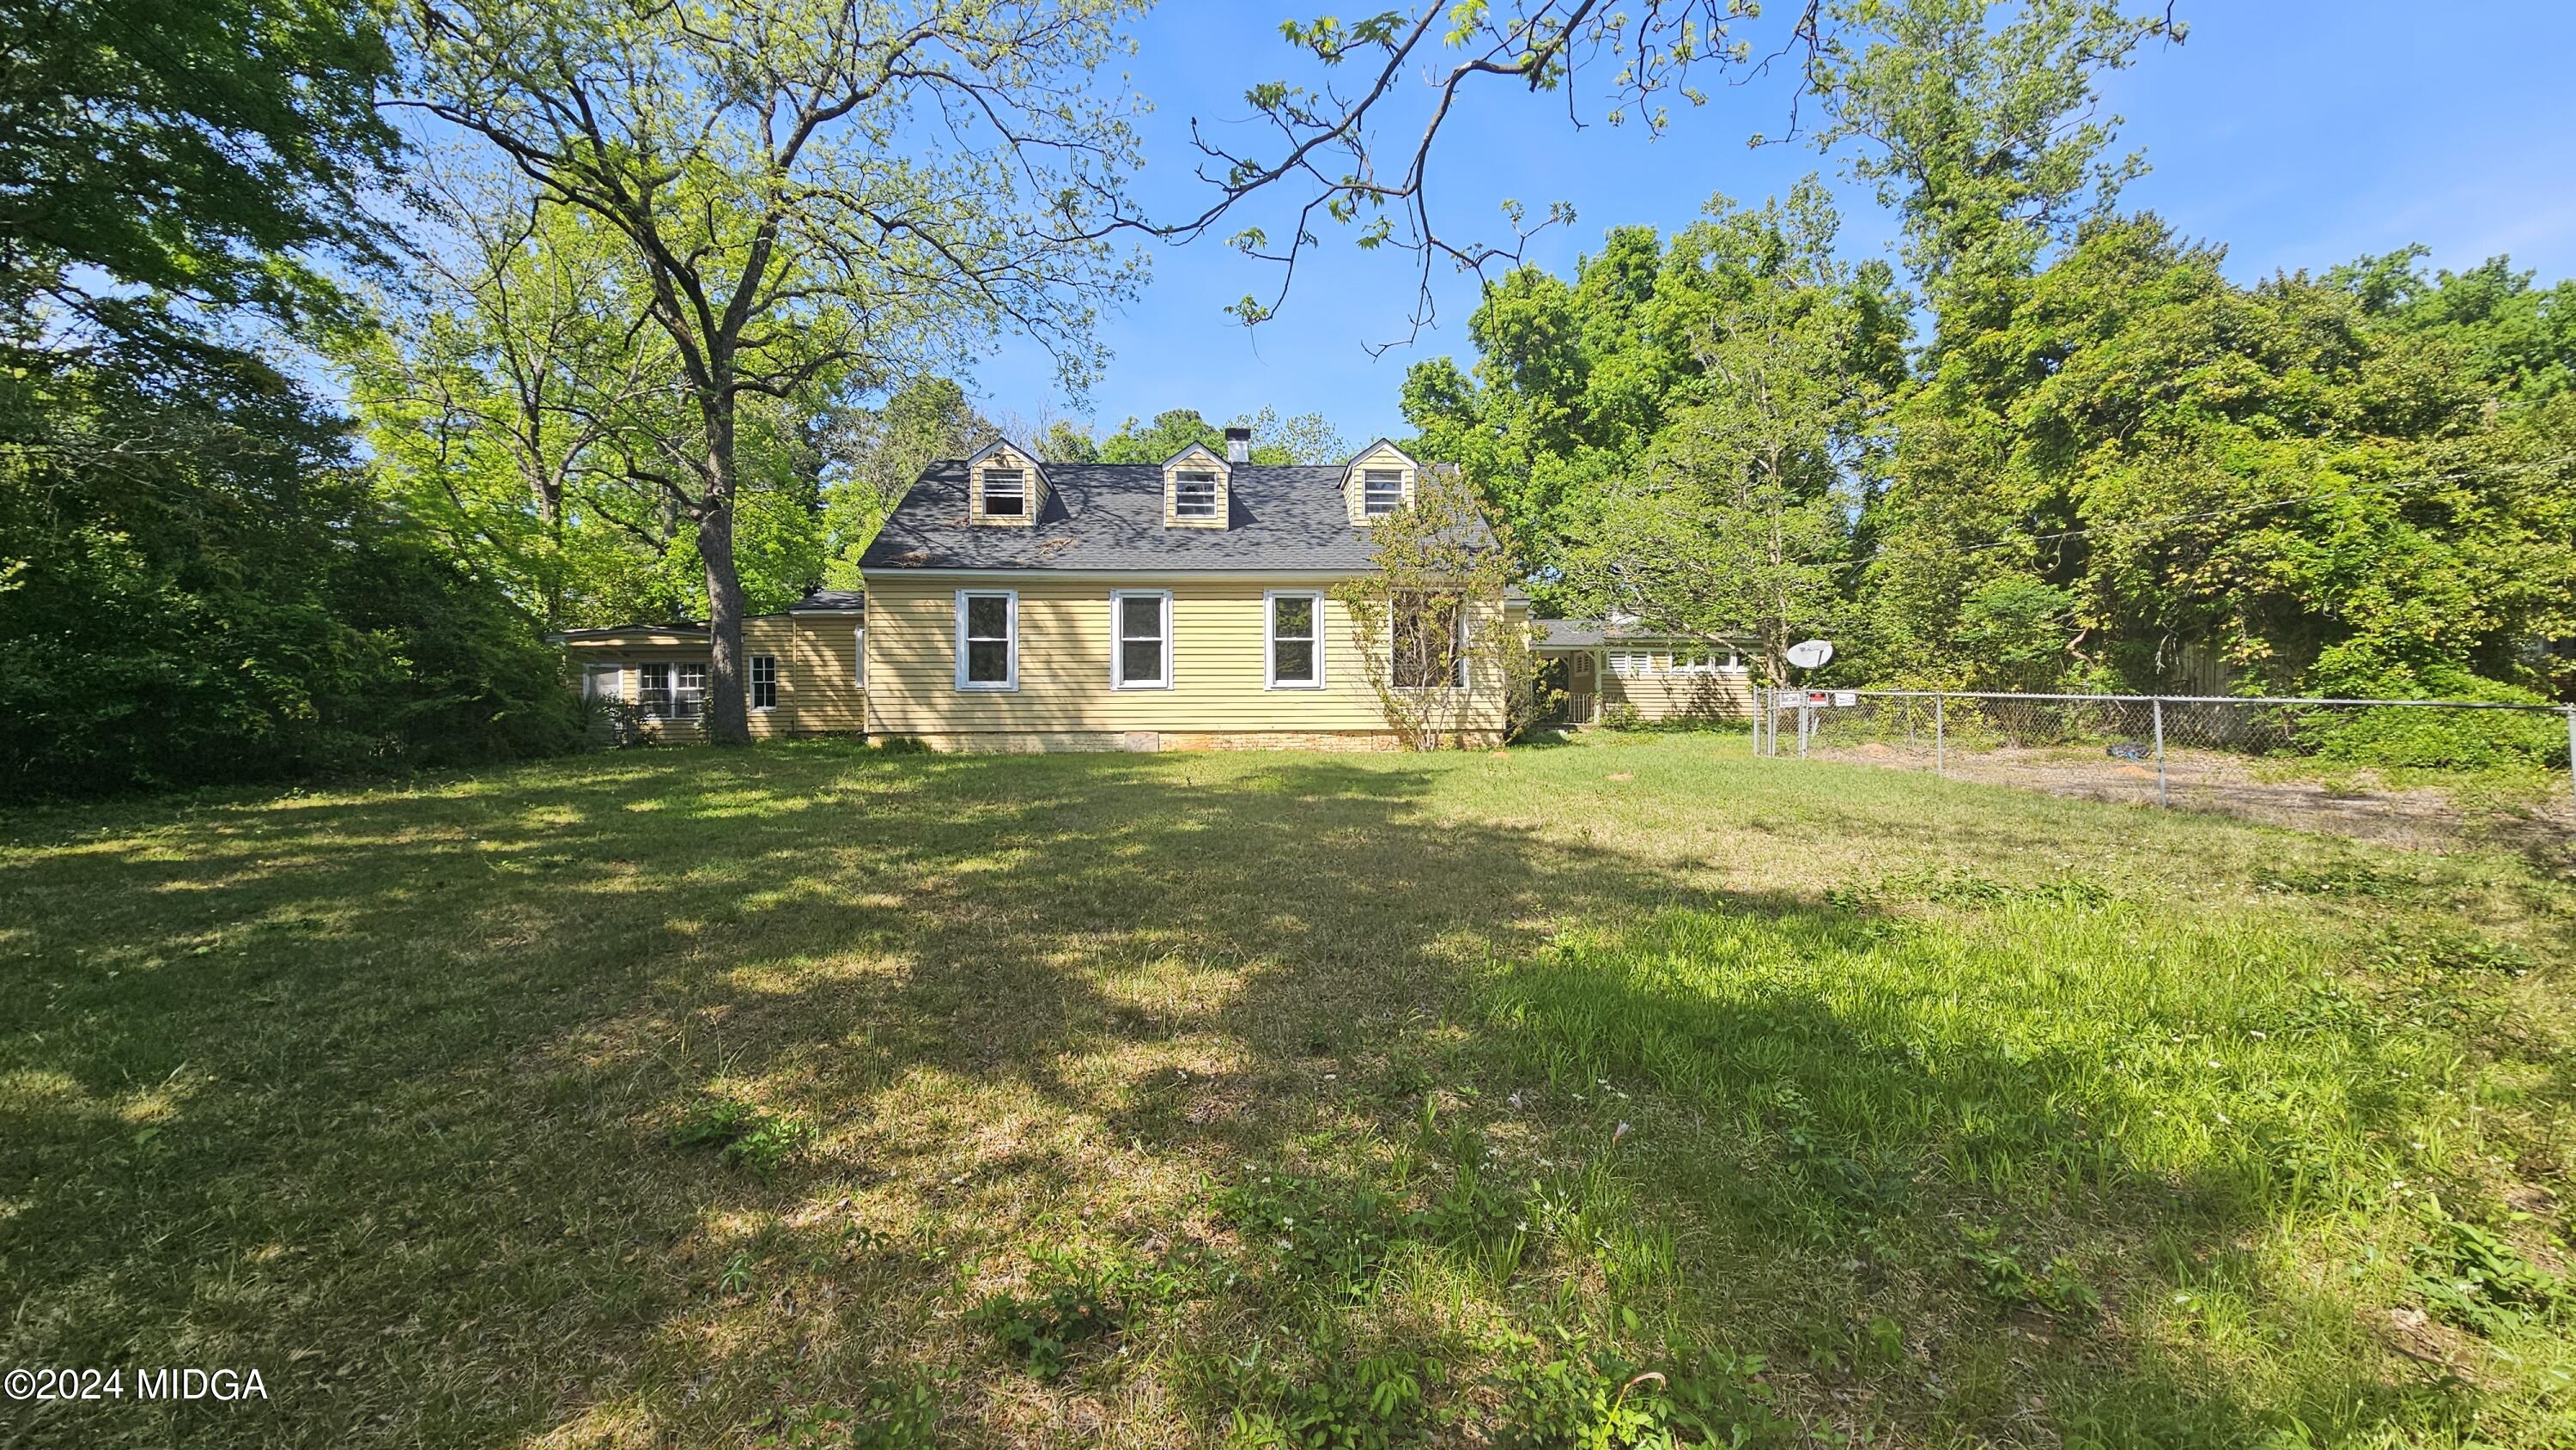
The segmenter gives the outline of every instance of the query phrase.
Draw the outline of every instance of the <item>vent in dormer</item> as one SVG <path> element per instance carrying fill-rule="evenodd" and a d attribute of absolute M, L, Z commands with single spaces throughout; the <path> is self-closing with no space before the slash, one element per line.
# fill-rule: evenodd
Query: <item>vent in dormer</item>
<path fill-rule="evenodd" d="M 1411 501 L 1420 469 L 1417 462 L 1390 442 L 1382 438 L 1357 454 L 1346 467 L 1343 483 L 1350 523 L 1361 526 L 1399 510 Z"/>
<path fill-rule="evenodd" d="M 1231 464 L 1203 445 L 1193 444 L 1163 463 L 1165 503 L 1164 520 L 1166 527 L 1223 529 L 1229 524 Z"/>
<path fill-rule="evenodd" d="M 969 523 L 1008 527 L 1032 527 L 1045 507 L 1049 480 L 1033 454 L 1006 439 L 996 439 L 966 460 Z"/>

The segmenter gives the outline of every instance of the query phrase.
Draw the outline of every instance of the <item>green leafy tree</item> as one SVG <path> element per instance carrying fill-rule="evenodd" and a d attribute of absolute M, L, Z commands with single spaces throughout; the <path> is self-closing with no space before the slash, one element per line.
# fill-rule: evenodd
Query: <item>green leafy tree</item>
<path fill-rule="evenodd" d="M 1505 530 L 1493 517 L 1472 485 L 1448 468 L 1425 468 L 1418 474 L 1413 496 L 1404 508 L 1371 524 L 1371 569 L 1333 587 L 1348 614 L 1353 644 L 1391 729 L 1407 750 L 1499 742 L 1527 728 L 1537 715 L 1537 662 L 1530 628 L 1508 623 L 1501 602 L 1522 573 Z"/>
<path fill-rule="evenodd" d="M 1090 224 L 1118 208 L 1135 149 L 1123 99 L 1088 81 L 1119 49 L 1129 0 L 1061 0 L 1017 6 L 947 6 L 899 14 L 864 0 L 664 6 L 609 0 L 427 0 L 405 12 L 409 101 L 477 139 L 532 180 L 544 200 L 588 213 L 621 242 L 642 282 L 642 322 L 666 336 L 693 425 L 627 471 L 660 487 L 690 524 L 704 575 L 711 649 L 708 738 L 732 745 L 749 740 L 740 634 L 746 599 L 737 546 L 745 402 L 920 374 L 930 360 L 977 354 L 1015 330 L 1054 350 L 1070 386 L 1092 370 L 1095 307 L 1126 295 L 1137 272 Z"/>
<path fill-rule="evenodd" d="M 844 407 L 830 411 L 817 434 L 829 479 L 824 494 L 825 547 L 830 559 L 823 582 L 838 588 L 860 587 L 857 561 L 883 521 L 932 461 L 963 456 L 996 431 L 955 380 L 924 376 L 897 389 L 880 407 Z"/>
<path fill-rule="evenodd" d="M 1788 645 L 1829 627 L 1841 613 L 1851 497 L 1859 466 L 1872 454 L 1881 387 L 1854 363 L 1874 323 L 1866 292 L 1832 254 L 1837 221 L 1822 188 L 1810 179 L 1783 201 L 1747 212 L 1719 199 L 1674 249 L 1720 280 L 1690 295 L 1691 371 L 1653 410 L 1665 419 L 1637 468 L 1586 495 L 1580 528 L 1560 553 L 1562 601 L 1587 614 L 1624 616 L 1663 632 L 1746 643 L 1763 659 L 1771 682 L 1786 682 Z"/>
<path fill-rule="evenodd" d="M 331 257 L 369 261 L 380 253 L 358 198 L 385 177 L 400 148 L 372 103 L 394 65 L 374 10 L 364 5 L 247 0 L 9 0 L 0 14 L 0 238 L 0 311 L 12 346 L 43 349 L 103 332 L 203 343 L 203 322 L 245 309 L 286 321 L 337 309 L 340 297 L 323 263 Z"/>
<path fill-rule="evenodd" d="M 1225 449 L 1224 426 L 1240 426 L 1251 429 L 1248 461 L 1265 465 L 1344 462 L 1350 453 L 1337 431 L 1318 413 L 1284 418 L 1268 407 L 1223 426 L 1207 421 L 1196 409 L 1166 409 L 1147 423 L 1130 416 L 1110 437 L 1099 440 L 1093 460 L 1104 463 L 1160 463 L 1195 443 L 1222 455 Z"/>

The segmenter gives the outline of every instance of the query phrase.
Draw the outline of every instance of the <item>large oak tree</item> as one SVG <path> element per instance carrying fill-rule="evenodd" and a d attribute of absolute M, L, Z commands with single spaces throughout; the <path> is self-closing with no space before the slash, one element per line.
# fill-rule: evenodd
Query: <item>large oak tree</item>
<path fill-rule="evenodd" d="M 1094 79 L 1125 47 L 1119 28 L 1133 0 L 724 0 L 683 6 L 662 0 L 417 0 L 406 10 L 410 103 L 489 145 L 549 202 L 593 215 L 628 249 L 644 281 L 644 320 L 668 339 L 694 427 L 633 464 L 692 522 L 704 569 L 711 643 L 710 740 L 748 740 L 740 634 L 745 592 L 735 558 L 740 426 L 747 399 L 788 399 L 827 377 L 892 382 L 984 351 L 1009 332 L 1053 350 L 1070 385 L 1094 368 L 1094 311 L 1128 292 L 1139 269 L 1096 225 L 1123 204 L 1136 147 L 1122 96 Z"/>

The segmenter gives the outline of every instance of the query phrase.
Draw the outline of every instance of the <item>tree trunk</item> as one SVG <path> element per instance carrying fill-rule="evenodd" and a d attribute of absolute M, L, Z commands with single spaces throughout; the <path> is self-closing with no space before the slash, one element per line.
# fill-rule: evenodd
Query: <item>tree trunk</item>
<path fill-rule="evenodd" d="M 735 453 L 733 398 L 720 397 L 705 410 L 708 427 L 708 485 L 698 521 L 697 542 L 705 573 L 709 604 L 708 631 L 710 651 L 704 733 L 708 743 L 730 746 L 750 744 L 742 642 L 744 598 L 734 548 Z"/>

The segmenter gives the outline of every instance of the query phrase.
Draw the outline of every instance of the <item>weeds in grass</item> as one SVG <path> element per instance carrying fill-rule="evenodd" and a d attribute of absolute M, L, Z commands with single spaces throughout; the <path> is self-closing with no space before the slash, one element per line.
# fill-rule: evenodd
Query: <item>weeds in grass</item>
<path fill-rule="evenodd" d="M 1248 1245 L 1291 1277 L 1356 1297 L 1372 1288 L 1396 1226 L 1396 1204 L 1388 1194 L 1365 1184 L 1331 1183 L 1282 1171 L 1263 1172 L 1247 1168 L 1245 1175 L 1219 1192 L 1214 1206 Z"/>
<path fill-rule="evenodd" d="M 2517 979 L 2535 969 L 2536 963 L 2528 951 L 2515 944 L 2494 939 L 2479 931 L 2439 925 L 2413 925 L 2380 933 L 2373 958 L 2377 966 L 2393 970 L 2429 970 L 2445 973 L 2491 974 Z"/>
<path fill-rule="evenodd" d="M 2566 1317 L 2576 1301 L 2566 1278 L 2533 1264 L 2506 1241 L 2484 1228 L 2456 1217 L 2433 1198 L 2420 1213 L 2427 1239 L 2416 1248 L 2414 1270 L 2408 1286 L 2435 1318 L 2491 1337 L 2536 1322 L 2554 1323 Z"/>
<path fill-rule="evenodd" d="M 700 1098 L 669 1133 L 669 1143 L 677 1148 L 716 1148 L 727 1163 L 765 1179 L 806 1151 L 818 1139 L 818 1130 L 808 1121 L 796 1116 L 767 1112 L 728 1097 L 709 1095 Z"/>
<path fill-rule="evenodd" d="M 1123 1329 L 1134 1312 L 1171 1292 L 1175 1285 L 1120 1258 L 1059 1246 L 1039 1254 L 1027 1295 L 998 1291 L 985 1297 L 969 1312 L 969 1323 L 989 1336 L 1037 1380 L 1055 1380 L 1069 1367 L 1071 1355 L 1083 1345 Z"/>
<path fill-rule="evenodd" d="M 939 1432 L 947 1410 L 937 1385 L 925 1379 L 877 1382 L 853 1405 L 805 1406 L 787 1414 L 782 1425 L 759 1442 L 763 1450 L 926 1450 L 944 1443 Z"/>
<path fill-rule="evenodd" d="M 2035 1273 L 2024 1267 L 2016 1253 L 2002 1244 L 2000 1230 L 1991 1226 L 1971 1226 L 1961 1229 L 1961 1259 L 1976 1273 L 1980 1288 L 1993 1300 L 2008 1307 L 2031 1306 L 2070 1320 L 2088 1319 L 2099 1314 L 2102 1302 L 2070 1258 L 2052 1255 L 2043 1271 Z"/>
<path fill-rule="evenodd" d="M 1495 1379 L 1503 1404 L 1493 1443 L 1511 1450 L 1667 1450 L 1684 1445 L 1747 1447 L 1796 1443 L 1797 1426 L 1777 1415 L 1773 1390 L 1759 1378 L 1764 1363 L 1758 1358 L 1714 1350 L 1699 1355 L 1686 1370 L 1671 1373 L 1643 1366 L 1583 1331 L 1556 1337 L 1507 1333 L 1503 1369 Z"/>
<path fill-rule="evenodd" d="M 1234 1390 L 1243 1400 L 1229 1415 L 1227 1443 L 1238 1450 L 1377 1450 L 1418 1439 L 1423 1428 L 1427 1392 L 1442 1383 L 1443 1365 L 1423 1355 L 1396 1348 L 1358 1355 L 1328 1332 L 1309 1341 L 1314 1368 L 1304 1376 L 1290 1376 L 1273 1363 L 1258 1363 L 1240 1376 Z"/>

